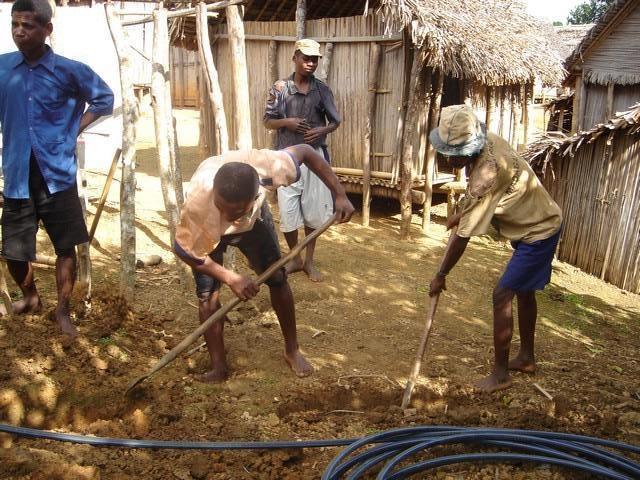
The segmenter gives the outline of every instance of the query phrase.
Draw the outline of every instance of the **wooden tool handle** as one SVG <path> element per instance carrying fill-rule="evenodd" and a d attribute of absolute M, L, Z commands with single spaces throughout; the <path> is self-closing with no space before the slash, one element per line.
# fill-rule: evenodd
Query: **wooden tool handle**
<path fill-rule="evenodd" d="M 134 380 L 127 389 L 127 392 L 140 383 L 151 376 L 170 363 L 193 343 L 209 328 L 217 321 L 221 320 L 230 311 L 238 305 L 241 301 L 237 296 L 233 300 L 225 304 L 202 323 L 190 334 L 186 336 L 183 340 L 166 354 L 144 375 Z M 288 254 L 274 263 L 256 279 L 256 283 L 260 285 L 270 278 L 273 274 L 284 266 L 304 249 L 309 243 L 315 239 L 330 227 L 335 221 L 337 217 L 333 216 L 319 228 L 315 230 L 294 247 Z"/>

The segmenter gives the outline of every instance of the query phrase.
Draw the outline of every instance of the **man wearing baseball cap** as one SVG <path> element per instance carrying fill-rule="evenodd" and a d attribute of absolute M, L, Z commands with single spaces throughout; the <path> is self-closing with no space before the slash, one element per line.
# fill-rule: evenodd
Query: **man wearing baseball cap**
<path fill-rule="evenodd" d="M 515 252 L 493 291 L 493 312 L 495 361 L 492 373 L 477 383 L 477 387 L 488 393 L 511 386 L 510 369 L 532 374 L 535 370 L 534 342 L 537 307 L 535 292 L 543 289 L 550 280 L 551 264 L 561 231 L 562 213 L 529 166 L 510 146 L 504 139 L 487 131 L 468 105 L 455 105 L 442 109 L 439 126 L 430 133 L 431 143 L 438 152 L 447 157 L 448 163 L 455 168 L 469 167 L 468 184 L 461 210 L 447 220 L 448 228 L 458 227 L 452 233 L 451 243 L 441 262 L 439 270 L 431 281 L 429 295 L 433 296 L 446 289 L 445 278 L 464 253 L 470 237 L 487 233 L 490 225 L 494 225 L 500 234 L 510 240 Z M 512 300 L 517 297 L 518 318 L 521 342 L 519 354 L 509 362 L 509 353 L 513 327 Z"/>
<path fill-rule="evenodd" d="M 266 128 L 277 131 L 276 140 L 276 149 L 281 149 L 304 143 L 311 145 L 330 163 L 326 140 L 327 135 L 337 129 L 341 121 L 331 89 L 323 82 L 317 79 L 314 74 L 321 56 L 319 43 L 310 39 L 302 39 L 295 42 L 293 59 L 295 71 L 289 78 L 277 81 L 270 89 L 263 122 Z M 290 248 L 294 248 L 298 240 L 298 229 L 304 227 L 306 236 L 323 224 L 333 213 L 333 201 L 330 191 L 313 172 L 302 166 L 300 180 L 287 187 L 280 187 L 277 192 L 280 215 L 280 227 Z M 321 276 L 314 264 L 315 240 L 307 246 L 304 262 L 299 255 L 287 266 L 287 272 L 291 273 L 302 270 L 307 274 L 312 281 L 321 281 Z"/>

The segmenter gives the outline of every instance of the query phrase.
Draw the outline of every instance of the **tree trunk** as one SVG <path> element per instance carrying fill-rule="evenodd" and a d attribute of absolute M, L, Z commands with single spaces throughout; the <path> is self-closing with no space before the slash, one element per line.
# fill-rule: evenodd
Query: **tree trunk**
<path fill-rule="evenodd" d="M 201 1 L 198 5 L 196 24 L 200 58 L 204 73 L 203 84 L 207 90 L 209 99 L 211 102 L 215 124 L 216 133 L 217 153 L 223 153 L 229 150 L 228 131 L 224 109 L 222 93 L 219 82 L 216 68 L 213 59 L 209 37 L 206 4 Z"/>
<path fill-rule="evenodd" d="M 494 108 L 494 87 L 488 86 L 486 88 L 486 111 L 485 122 L 487 131 L 492 131 L 491 123 L 492 123 Z"/>
<path fill-rule="evenodd" d="M 306 4 L 306 0 L 297 0 L 297 6 L 295 15 L 296 21 L 296 36 L 297 40 L 305 38 L 306 32 L 305 24 L 307 11 Z"/>
<path fill-rule="evenodd" d="M 120 283 L 121 294 L 129 301 L 133 301 L 135 281 L 136 242 L 135 229 L 135 183 L 136 123 L 139 116 L 139 111 L 133 88 L 133 66 L 131 58 L 133 53 L 121 25 L 112 3 L 105 3 L 105 10 L 107 20 L 119 60 L 123 119 L 122 162 L 122 175 L 120 195 L 121 239 L 121 260 Z"/>
<path fill-rule="evenodd" d="M 326 83 L 329 75 L 332 64 L 332 60 L 334 45 L 331 41 L 325 44 L 325 47 L 322 60 L 322 70 L 318 78 Z"/>
<path fill-rule="evenodd" d="M 278 72 L 277 53 L 277 43 L 274 39 L 269 42 L 268 53 L 268 61 L 270 82 L 270 86 L 274 84 L 279 78 Z"/>
<path fill-rule="evenodd" d="M 252 148 L 251 113 L 249 98 L 249 90 L 246 58 L 244 28 L 239 6 L 232 6 L 226 8 L 226 15 L 229 34 L 229 45 L 231 53 L 231 67 L 233 80 L 234 102 L 233 117 L 235 126 L 236 138 L 236 148 L 239 150 L 247 150 Z"/>
<path fill-rule="evenodd" d="M 169 130 L 168 125 L 169 111 L 167 103 L 166 79 L 169 75 L 168 58 L 168 48 L 169 42 L 166 11 L 163 7 L 153 12 L 154 22 L 152 75 L 151 88 L 152 105 L 154 113 L 154 118 L 156 141 L 158 152 L 158 169 L 170 235 L 170 246 L 174 242 L 177 224 L 179 223 L 180 214 L 177 202 L 174 179 L 172 172 L 172 167 L 169 138 L 173 136 L 173 129 Z"/>
<path fill-rule="evenodd" d="M 418 116 L 419 90 L 421 88 L 420 75 L 420 69 L 422 64 L 418 52 L 415 52 L 411 71 L 411 85 L 408 100 L 408 107 L 403 136 L 403 146 L 401 176 L 401 194 L 400 198 L 401 208 L 401 240 L 409 239 L 412 214 L 412 204 L 411 189 L 413 182 L 413 139 Z"/>
<path fill-rule="evenodd" d="M 375 130 L 375 118 L 377 102 L 377 95 L 376 91 L 378 86 L 380 66 L 382 57 L 382 47 L 377 43 L 372 43 L 370 48 L 369 67 L 368 73 L 367 116 L 365 122 L 365 128 L 363 146 L 363 193 L 362 222 L 364 226 L 369 226 L 370 216 L 371 188 L 371 153 L 374 149 L 373 134 Z"/>

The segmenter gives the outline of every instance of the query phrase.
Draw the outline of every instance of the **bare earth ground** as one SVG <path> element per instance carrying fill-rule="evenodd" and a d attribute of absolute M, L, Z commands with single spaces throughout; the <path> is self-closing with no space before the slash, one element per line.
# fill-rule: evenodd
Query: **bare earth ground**
<path fill-rule="evenodd" d="M 640 343 L 640 297 L 620 290 L 563 263 L 555 262 L 552 282 L 539 297 L 538 372 L 533 376 L 516 374 L 512 389 L 490 395 L 474 393 L 471 383 L 489 372 L 492 358 L 491 290 L 510 254 L 510 246 L 486 236 L 472 241 L 464 258 L 450 276 L 447 292 L 442 297 L 412 407 L 407 413 L 399 409 L 404 384 L 414 358 L 426 313 L 428 283 L 443 252 L 446 236 L 441 215 L 427 238 L 419 233 L 419 217 L 414 218 L 414 241 L 399 242 L 397 206 L 379 201 L 374 204 L 371 227 L 362 227 L 358 216 L 351 224 L 334 227 L 319 240 L 317 258 L 326 281 L 314 285 L 301 273 L 290 278 L 296 301 L 301 346 L 318 370 L 310 379 L 296 379 L 283 362 L 281 336 L 265 290 L 232 314 L 225 332 L 232 375 L 224 385 L 197 384 L 191 374 L 206 370 L 209 360 L 204 350 L 179 358 L 127 399 L 123 394 L 128 382 L 145 371 L 198 324 L 192 287 L 185 294 L 173 270 L 159 181 L 155 175 L 152 124 L 146 116 L 141 129 L 136 217 L 138 252 L 162 255 L 162 265 L 138 270 L 135 304 L 130 306 L 117 297 L 119 240 L 118 181 L 114 184 L 96 235 L 99 244 L 92 249 L 94 264 L 94 295 L 90 311 L 79 301 L 73 307 L 81 335 L 74 344 L 64 346 L 49 313 L 0 320 L 0 422 L 100 436 L 174 440 L 250 440 L 354 437 L 394 427 L 418 424 L 441 424 L 542 429 L 588 434 L 640 444 L 640 365 L 637 354 Z M 317 479 L 337 449 L 274 452 L 201 452 L 126 450 L 12 438 L 0 435 L 0 478 L 23 479 Z M 437 479 L 584 478 L 555 468 L 471 465 L 437 472 Z M 197 163 L 197 115 L 181 110 L 179 120 L 185 180 Z M 55 303 L 53 270 L 38 270 L 38 284 L 49 310 Z M 105 175 L 89 173 L 90 213 L 94 213 Z M 535 381 L 555 398 L 549 401 L 533 387 Z M 45 236 L 41 234 L 40 251 L 53 254 Z"/>

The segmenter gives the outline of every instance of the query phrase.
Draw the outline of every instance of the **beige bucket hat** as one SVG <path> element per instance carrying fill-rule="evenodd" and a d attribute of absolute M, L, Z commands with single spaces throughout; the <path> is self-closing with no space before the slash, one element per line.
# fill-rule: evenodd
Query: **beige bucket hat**
<path fill-rule="evenodd" d="M 486 143 L 486 125 L 478 119 L 471 107 L 463 104 L 450 106 L 443 108 L 441 112 L 439 126 L 431 131 L 429 138 L 434 148 L 439 152 L 447 156 L 471 156 L 481 151 Z"/>
<path fill-rule="evenodd" d="M 313 56 L 322 57 L 320 50 L 320 44 L 312 39 L 302 39 L 295 42 L 294 52 L 299 50 L 305 55 L 309 56 Z"/>

